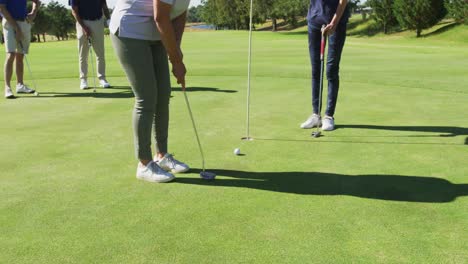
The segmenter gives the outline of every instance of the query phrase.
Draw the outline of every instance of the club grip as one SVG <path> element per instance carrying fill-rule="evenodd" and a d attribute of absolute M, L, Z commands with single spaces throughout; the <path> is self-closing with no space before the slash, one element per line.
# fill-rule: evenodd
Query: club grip
<path fill-rule="evenodd" d="M 323 34 L 323 29 L 327 26 L 323 25 L 322 24 L 321 34 L 322 32 L 321 36 L 321 40 L 320 57 L 322 61 L 324 58 L 325 49 L 326 43 L 326 37 L 324 33 Z"/>

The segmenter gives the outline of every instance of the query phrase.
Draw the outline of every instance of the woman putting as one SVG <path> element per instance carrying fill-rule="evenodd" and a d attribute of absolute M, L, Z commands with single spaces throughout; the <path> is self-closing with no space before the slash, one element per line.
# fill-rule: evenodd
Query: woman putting
<path fill-rule="evenodd" d="M 347 6 L 347 0 L 310 0 L 310 4 L 307 18 L 308 22 L 308 34 L 310 58 L 312 66 L 312 99 L 313 113 L 305 122 L 301 124 L 301 128 L 306 129 L 322 126 L 322 130 L 329 131 L 334 130 L 334 116 L 338 96 L 339 84 L 339 66 L 342 52 L 346 37 L 346 28 L 350 12 Z M 321 35 L 328 36 L 328 52 L 326 74 L 328 81 L 328 93 L 327 106 L 324 118 L 321 118 L 319 106 L 320 74 L 320 55 Z M 322 25 L 326 26 L 322 31 Z"/>
<path fill-rule="evenodd" d="M 171 93 L 170 74 L 168 62 L 168 56 L 172 66 L 172 72 L 176 78 L 178 83 L 185 87 L 185 78 L 186 70 L 181 49 L 181 43 L 186 21 L 186 13 L 191 0 L 118 0 L 111 19 L 110 27 L 112 42 L 117 55 L 129 81 L 136 99 L 133 116 L 133 123 L 136 155 L 139 160 L 136 178 L 152 182 L 170 182 L 176 177 L 171 173 L 181 173 L 190 170 L 187 165 L 175 159 L 168 151 L 169 102 Z M 154 130 L 156 154 L 153 159 L 151 148 L 151 138 Z"/>

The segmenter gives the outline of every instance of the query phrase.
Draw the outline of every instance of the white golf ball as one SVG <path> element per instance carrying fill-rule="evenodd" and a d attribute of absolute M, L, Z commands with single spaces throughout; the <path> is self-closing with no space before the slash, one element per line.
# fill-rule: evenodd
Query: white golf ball
<path fill-rule="evenodd" d="M 234 149 L 234 154 L 236 155 L 240 155 L 240 153 L 241 153 L 239 148 L 235 148 L 237 149 Z"/>
<path fill-rule="evenodd" d="M 35 96 L 39 96 L 39 93 L 37 92 L 34 93 Z"/>

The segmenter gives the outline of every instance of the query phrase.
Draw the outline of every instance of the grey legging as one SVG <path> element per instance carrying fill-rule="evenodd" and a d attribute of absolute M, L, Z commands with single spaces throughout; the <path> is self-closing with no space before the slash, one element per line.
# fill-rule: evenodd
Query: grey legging
<path fill-rule="evenodd" d="M 129 81 L 136 98 L 133 116 L 133 123 L 135 143 L 135 149 L 138 160 L 152 160 L 151 145 L 151 135 L 153 129 L 155 135 L 156 151 L 167 153 L 169 117 L 169 103 L 171 91 L 170 74 L 167 56 L 165 49 L 161 41 L 152 41 L 124 38 L 116 36 L 111 34 L 111 39 L 117 55 Z"/>

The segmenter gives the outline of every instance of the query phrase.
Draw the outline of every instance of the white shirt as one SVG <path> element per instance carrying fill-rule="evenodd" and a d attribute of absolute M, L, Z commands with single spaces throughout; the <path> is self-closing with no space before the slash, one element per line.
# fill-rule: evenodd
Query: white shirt
<path fill-rule="evenodd" d="M 153 0 L 118 0 L 112 15 L 109 28 L 112 34 L 117 34 L 121 37 L 146 40 L 158 40 L 162 39 L 154 21 L 153 4 Z M 170 16 L 171 19 L 176 18 L 185 12 L 188 8 L 190 0 L 159 0 L 162 2 L 172 5 Z"/>

